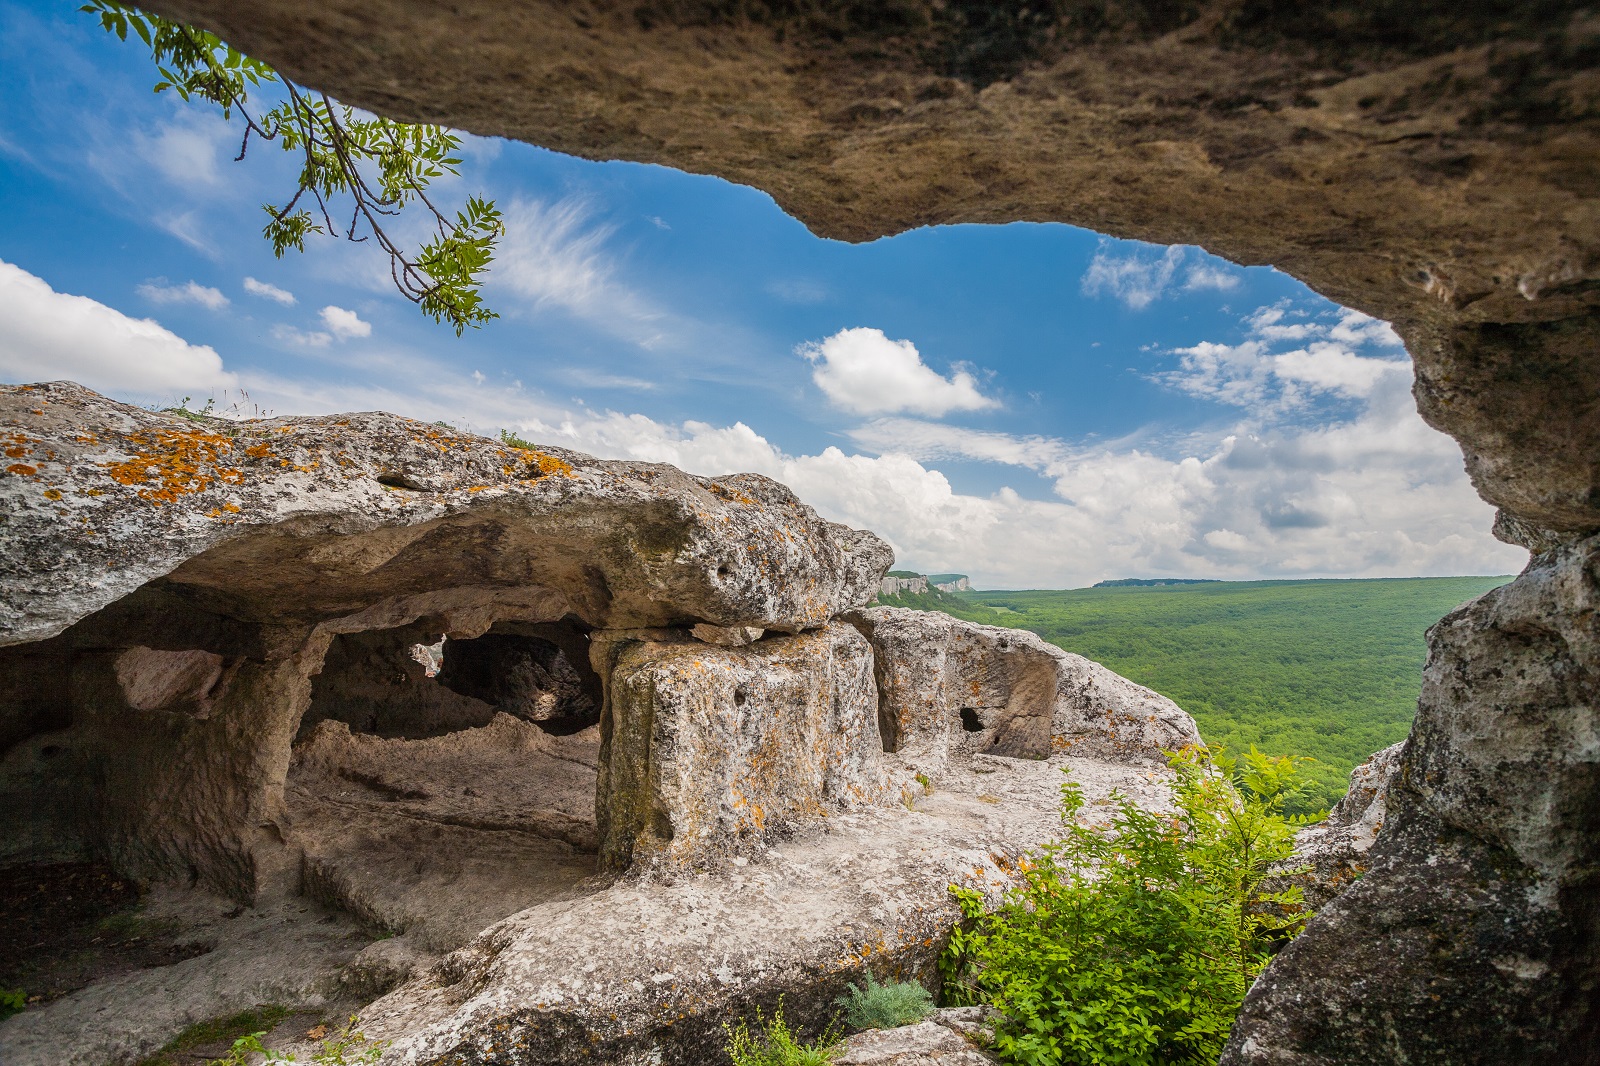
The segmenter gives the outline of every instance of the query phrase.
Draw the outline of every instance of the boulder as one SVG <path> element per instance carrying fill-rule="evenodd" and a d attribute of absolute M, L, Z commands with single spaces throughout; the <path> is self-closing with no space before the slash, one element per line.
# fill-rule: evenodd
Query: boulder
<path fill-rule="evenodd" d="M 230 618 L 277 625 L 312 624 L 389 602 L 469 590 L 481 601 L 538 588 L 557 619 L 570 612 L 593 626 L 616 628 L 701 622 L 797 632 L 870 600 L 893 555 L 875 535 L 822 521 L 785 487 L 755 474 L 705 480 L 663 465 L 602 461 L 560 449 L 526 449 L 384 413 L 233 421 L 152 412 L 107 399 L 70 383 L 0 387 L 0 418 L 13 460 L 0 480 L 7 521 L 0 538 L 0 645 L 43 641 L 158 579 Z"/>
<path fill-rule="evenodd" d="M 330 719 L 361 733 L 409 741 L 488 725 L 501 710 L 539 723 L 550 732 L 578 732 L 598 719 L 602 684 L 588 663 L 594 629 L 706 624 L 727 632 L 804 632 L 871 598 L 893 555 L 878 537 L 823 521 L 782 486 L 753 474 L 705 480 L 662 465 L 605 462 L 562 450 L 524 448 L 382 413 L 233 422 L 144 411 L 68 383 L 0 387 L 0 417 L 13 461 L 0 478 L 0 742 L 0 795 L 15 799 L 17 827 L 0 850 L 11 861 L 55 855 L 101 855 L 134 879 L 191 878 L 242 900 L 299 891 L 302 861 L 284 796 L 294 739 Z M 443 639 L 439 670 L 413 652 Z"/>
<path fill-rule="evenodd" d="M 879 698 L 879 727 L 886 749 L 933 769 L 958 745 L 996 755 L 1038 759 L 1060 750 L 1130 760 L 1160 760 L 1162 752 L 1201 742 L 1192 718 L 1171 701 L 1087 659 L 1053 646 L 1028 631 L 974 624 L 944 614 L 878 606 L 849 613 L 846 618 L 861 629 L 872 645 Z"/>
<path fill-rule="evenodd" d="M 881 801 L 892 788 L 879 734 L 872 651 L 864 637 L 848 625 L 834 623 L 800 635 L 768 637 L 740 647 L 709 645 L 689 638 L 643 640 L 603 633 L 594 653 L 600 673 L 608 679 L 598 806 L 603 858 L 618 869 L 639 863 L 717 864 L 731 856 L 761 849 L 799 824 L 823 819 L 850 806 Z"/>

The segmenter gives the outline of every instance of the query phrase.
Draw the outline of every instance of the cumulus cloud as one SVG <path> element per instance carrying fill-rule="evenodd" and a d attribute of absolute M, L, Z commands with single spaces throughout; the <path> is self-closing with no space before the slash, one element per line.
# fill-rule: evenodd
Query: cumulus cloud
<path fill-rule="evenodd" d="M 289 291 L 248 276 L 243 279 L 243 288 L 247 293 L 276 302 L 285 306 L 294 306 L 297 302 L 295 296 Z"/>
<path fill-rule="evenodd" d="M 937 417 L 952 411 L 972 411 L 998 407 L 1000 402 L 981 394 L 972 373 L 958 367 L 947 379 L 925 364 L 912 341 L 890 339 L 880 330 L 868 327 L 846 328 L 823 340 L 801 345 L 796 351 L 813 364 L 813 381 L 838 408 L 857 414 L 884 414 L 906 411 Z"/>
<path fill-rule="evenodd" d="M 1238 274 L 1213 262 L 1201 261 L 1189 266 L 1184 283 L 1184 289 L 1190 291 L 1211 290 L 1223 292 L 1231 291 L 1239 287 L 1241 280 Z"/>
<path fill-rule="evenodd" d="M 56 292 L 45 281 L 12 264 L 0 260 L 0 376 L 11 382 L 69 379 L 94 389 L 157 398 L 176 391 L 231 387 L 237 384 L 236 376 L 224 370 L 222 358 L 209 346 L 193 345 L 152 320 L 132 318 L 91 298 Z"/>
<path fill-rule="evenodd" d="M 156 304 L 170 304 L 193 303 L 214 311 L 222 309 L 230 303 L 229 299 L 216 288 L 203 286 L 192 280 L 182 285 L 168 285 L 165 278 L 157 278 L 139 285 L 136 290 L 140 296 Z"/>
<path fill-rule="evenodd" d="M 331 305 L 323 307 L 319 315 L 327 331 L 337 338 L 344 340 L 371 336 L 372 328 L 370 323 L 361 319 L 356 312 L 335 306 Z"/>
<path fill-rule="evenodd" d="M 1080 283 L 1083 294 L 1095 297 L 1109 294 L 1133 310 L 1143 310 L 1175 288 L 1185 291 L 1231 291 L 1239 286 L 1241 280 L 1229 264 L 1198 249 L 1178 245 L 1162 247 L 1133 241 L 1119 242 L 1102 239 Z"/>

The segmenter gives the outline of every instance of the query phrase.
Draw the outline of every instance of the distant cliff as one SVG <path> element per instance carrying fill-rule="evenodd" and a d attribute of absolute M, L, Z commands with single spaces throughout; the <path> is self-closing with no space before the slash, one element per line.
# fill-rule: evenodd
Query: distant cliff
<path fill-rule="evenodd" d="M 921 575 L 913 571 L 891 571 L 880 581 L 879 597 L 898 596 L 906 593 L 925 594 L 932 590 L 949 593 L 971 591 L 972 587 L 967 575 L 955 574 Z"/>

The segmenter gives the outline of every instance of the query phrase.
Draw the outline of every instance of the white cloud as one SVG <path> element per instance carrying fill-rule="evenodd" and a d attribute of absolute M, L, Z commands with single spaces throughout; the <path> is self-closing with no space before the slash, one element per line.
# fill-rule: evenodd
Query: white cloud
<path fill-rule="evenodd" d="M 304 331 L 286 324 L 280 324 L 273 327 L 271 333 L 272 337 L 282 343 L 297 347 L 310 348 L 325 348 L 334 340 L 330 333 L 322 331 Z"/>
<path fill-rule="evenodd" d="M 236 386 L 236 376 L 224 370 L 221 357 L 210 347 L 194 345 L 149 319 L 135 319 L 90 298 L 56 292 L 45 281 L 14 265 L 0 260 L 0 376 L 11 383 L 66 379 L 97 389 L 160 399 L 177 390 L 197 391 Z"/>
<path fill-rule="evenodd" d="M 1142 310 L 1161 296 L 1170 284 L 1185 254 L 1182 246 L 1170 246 L 1158 252 L 1154 247 L 1137 242 L 1130 242 L 1135 246 L 1124 254 L 1115 253 L 1111 242 L 1103 239 L 1081 281 L 1082 292 L 1087 296 L 1112 295 L 1133 310 Z"/>
<path fill-rule="evenodd" d="M 141 297 L 158 304 L 194 303 L 214 311 L 222 309 L 230 303 L 229 299 L 216 288 L 203 286 L 192 280 L 182 285 L 168 285 L 165 278 L 157 278 L 139 285 L 136 290 Z"/>
<path fill-rule="evenodd" d="M 1290 313 L 1287 302 L 1261 308 L 1244 319 L 1254 336 L 1269 341 L 1303 339 L 1323 332 L 1323 327 L 1313 322 L 1284 322 Z"/>
<path fill-rule="evenodd" d="M 297 301 L 293 294 L 272 284 L 260 281 L 248 276 L 243 279 L 243 287 L 246 293 L 274 301 L 285 306 L 294 306 Z"/>
<path fill-rule="evenodd" d="M 1176 285 L 1181 270 L 1183 275 L 1182 291 L 1232 291 L 1240 285 L 1240 279 L 1232 265 L 1197 248 L 1177 245 L 1163 247 L 1142 242 L 1102 239 L 1080 283 L 1083 294 L 1094 297 L 1108 294 L 1134 310 L 1142 310 L 1163 297 Z"/>
<path fill-rule="evenodd" d="M 954 410 L 981 410 L 1000 406 L 998 401 L 982 395 L 971 372 L 957 368 L 948 379 L 924 364 L 915 346 L 909 340 L 891 340 L 880 330 L 868 327 L 846 328 L 822 341 L 801 345 L 796 351 L 813 363 L 813 380 L 836 406 L 856 414 L 883 414 L 906 411 L 938 417 Z"/>
<path fill-rule="evenodd" d="M 222 181 L 219 165 L 224 147 L 236 148 L 238 135 L 219 115 L 193 108 L 179 111 L 172 120 L 158 124 L 154 132 L 134 134 L 133 143 L 137 153 L 172 182 L 187 187 L 195 184 L 216 185 Z"/>
<path fill-rule="evenodd" d="M 602 302 L 612 284 L 613 267 L 603 249 L 614 228 L 590 224 L 588 207 L 582 199 L 570 198 L 554 203 L 532 200 L 516 200 L 504 210 L 506 229 L 492 269 L 494 281 L 533 301 L 535 308 L 553 304 L 582 314 Z"/>
<path fill-rule="evenodd" d="M 1307 406 L 1320 397 L 1354 399 L 1370 397 L 1385 381 L 1410 382 L 1410 363 L 1401 353 L 1386 351 L 1378 357 L 1359 354 L 1352 348 L 1375 344 L 1387 350 L 1395 336 L 1388 324 L 1351 311 L 1343 312 L 1337 324 L 1284 321 L 1291 315 L 1286 305 L 1261 308 L 1242 319 L 1251 336 L 1236 345 L 1207 341 L 1172 352 L 1179 357 L 1179 369 L 1154 375 L 1155 380 L 1197 396 L 1251 410 L 1261 417 L 1272 417 Z M 1322 337 L 1289 352 L 1273 352 L 1276 343 Z"/>
<path fill-rule="evenodd" d="M 1369 397 L 1386 377 L 1394 376 L 1410 383 L 1410 362 L 1402 359 L 1380 359 L 1360 356 L 1333 342 L 1318 341 L 1303 349 L 1272 356 L 1272 373 L 1281 380 L 1297 382 L 1318 391 L 1338 393 L 1348 397 Z"/>
<path fill-rule="evenodd" d="M 1329 339 L 1351 345 L 1376 344 L 1389 347 L 1403 348 L 1403 341 L 1388 323 L 1350 309 L 1342 309 L 1337 324 L 1328 331 Z"/>
<path fill-rule="evenodd" d="M 1184 284 L 1185 289 L 1191 291 L 1206 290 L 1231 291 L 1239 287 L 1241 280 L 1237 274 L 1214 262 L 1200 262 L 1191 265 L 1187 272 Z"/>
<path fill-rule="evenodd" d="M 361 319 L 356 312 L 335 306 L 330 305 L 324 307 L 319 314 L 328 332 L 339 339 L 345 340 L 370 336 L 372 331 L 371 323 Z"/>

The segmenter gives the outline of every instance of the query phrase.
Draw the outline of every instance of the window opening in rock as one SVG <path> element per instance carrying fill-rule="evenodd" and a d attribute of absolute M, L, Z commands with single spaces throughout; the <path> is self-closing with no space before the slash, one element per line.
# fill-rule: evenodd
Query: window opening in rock
<path fill-rule="evenodd" d="M 479 638 L 446 642 L 436 683 L 458 694 L 527 721 L 555 735 L 568 735 L 598 723 L 602 698 L 599 679 L 589 664 L 587 636 L 578 627 L 563 623 L 501 623 Z"/>
<path fill-rule="evenodd" d="M 967 732 L 983 732 L 985 726 L 975 708 L 969 707 L 962 707 L 959 712 L 963 730 Z"/>

